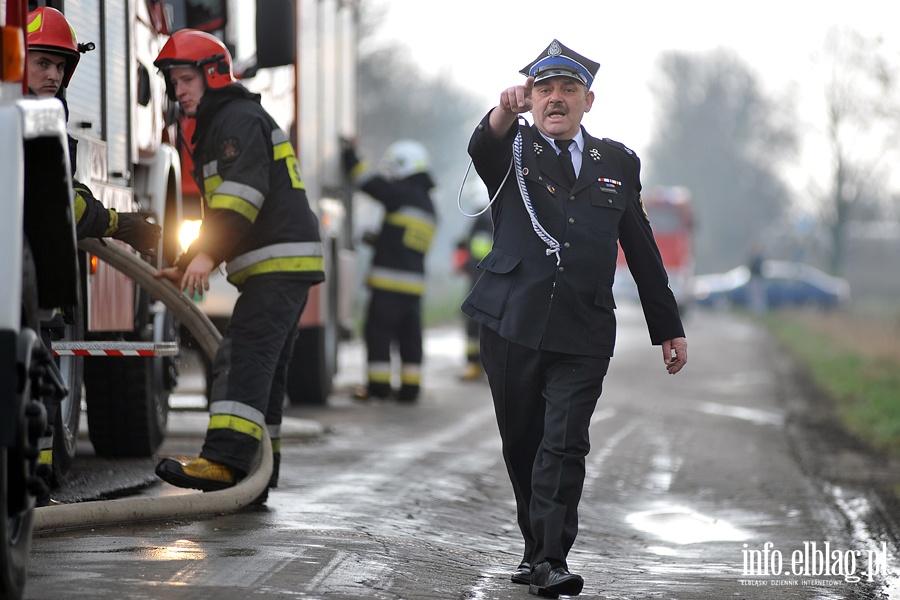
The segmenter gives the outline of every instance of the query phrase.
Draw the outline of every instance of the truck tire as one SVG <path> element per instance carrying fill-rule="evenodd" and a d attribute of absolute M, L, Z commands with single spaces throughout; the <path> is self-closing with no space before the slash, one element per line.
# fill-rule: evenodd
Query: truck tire
<path fill-rule="evenodd" d="M 26 239 L 23 250 L 22 293 L 22 330 L 17 342 L 16 359 L 21 365 L 24 379 L 15 398 L 4 399 L 4 403 L 15 406 L 15 444 L 11 446 L 0 446 L 0 543 L 0 598 L 18 599 L 22 597 L 27 578 L 27 564 L 31 546 L 35 502 L 34 497 L 28 486 L 36 473 L 37 439 L 43 428 L 40 424 L 30 422 L 36 419 L 43 420 L 43 412 L 34 398 L 31 383 L 31 357 L 42 342 L 36 333 L 40 327 L 37 303 L 37 282 L 33 257 Z"/>
<path fill-rule="evenodd" d="M 69 356 L 61 356 L 56 359 L 58 368 L 69 393 L 59 404 L 58 411 L 54 422 L 52 475 L 54 484 L 58 486 L 63 485 L 75 457 L 83 394 L 83 357 Z M 73 322 L 65 326 L 65 340 L 84 340 L 84 313 L 79 307 L 73 311 Z"/>
<path fill-rule="evenodd" d="M 333 355 L 327 342 L 328 328 L 323 326 L 299 329 L 287 375 L 286 391 L 292 405 L 324 405 L 331 391 L 334 368 Z"/>
<path fill-rule="evenodd" d="M 128 357 L 90 357 L 85 360 L 84 373 L 89 437 L 97 454 L 106 457 L 150 457 L 156 452 L 165 437 L 169 408 L 169 396 L 177 381 L 177 357 L 132 358 Z M 178 325 L 173 313 L 166 309 L 154 317 L 153 341 L 178 341 Z"/>

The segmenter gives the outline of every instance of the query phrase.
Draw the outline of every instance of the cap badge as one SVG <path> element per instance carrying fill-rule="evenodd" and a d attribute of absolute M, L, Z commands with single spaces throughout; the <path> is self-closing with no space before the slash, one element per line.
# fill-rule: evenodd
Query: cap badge
<path fill-rule="evenodd" d="M 558 56 L 562 54 L 562 50 L 558 42 L 555 39 L 548 48 L 548 56 Z"/>

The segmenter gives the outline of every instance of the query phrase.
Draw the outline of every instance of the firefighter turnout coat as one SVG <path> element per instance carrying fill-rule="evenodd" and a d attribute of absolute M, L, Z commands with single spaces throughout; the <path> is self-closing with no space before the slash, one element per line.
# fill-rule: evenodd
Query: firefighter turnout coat
<path fill-rule="evenodd" d="M 237 83 L 221 89 L 207 90 L 199 107 L 193 139 L 194 177 L 203 193 L 206 209 L 198 238 L 175 265 L 187 265 L 200 250 L 226 265 L 227 279 L 241 291 L 213 365 L 214 379 L 210 395 L 210 421 L 201 456 L 227 465 L 245 473 L 249 471 L 265 427 L 277 453 L 278 449 L 286 373 L 300 316 L 310 287 L 324 280 L 323 250 L 316 216 L 310 208 L 294 150 L 286 134 L 260 105 L 259 98 Z"/>
<path fill-rule="evenodd" d="M 309 205 L 292 144 L 285 133 L 259 103 L 259 96 L 248 91 L 238 83 L 221 90 L 208 90 L 198 112 L 193 141 L 194 177 L 205 198 L 204 216 L 199 237 L 176 263 L 186 266 L 201 249 L 219 262 L 225 262 L 229 281 L 239 287 L 252 275 L 266 273 L 291 273 L 313 283 L 324 281 L 323 253 L 317 220 Z"/>

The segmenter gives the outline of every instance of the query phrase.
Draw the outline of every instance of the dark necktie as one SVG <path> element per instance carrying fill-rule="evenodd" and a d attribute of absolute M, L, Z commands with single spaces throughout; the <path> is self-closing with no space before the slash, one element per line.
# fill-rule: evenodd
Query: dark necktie
<path fill-rule="evenodd" d="M 558 157 L 563 171 L 567 178 L 570 186 L 574 184 L 576 179 L 576 176 L 569 147 L 575 140 L 555 140 L 555 143 L 560 150 Z"/>

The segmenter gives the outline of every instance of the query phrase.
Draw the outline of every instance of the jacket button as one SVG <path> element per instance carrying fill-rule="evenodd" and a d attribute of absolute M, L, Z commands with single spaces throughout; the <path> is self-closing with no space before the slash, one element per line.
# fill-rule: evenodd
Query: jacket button
<path fill-rule="evenodd" d="M 608 201 L 609 204 L 613 204 L 613 199 L 611 198 L 609 198 Z"/>
<path fill-rule="evenodd" d="M 563 244 L 564 248 L 569 249 L 570 247 L 570 243 L 568 242 L 566 242 Z"/>
<path fill-rule="evenodd" d="M 573 196 L 569 196 L 568 199 L 569 201 L 573 201 L 575 200 L 575 196 L 571 195 Z"/>
<path fill-rule="evenodd" d="M 575 219 L 570 217 L 568 220 L 569 225 L 570 224 L 574 224 L 575 223 Z"/>
<path fill-rule="evenodd" d="M 558 272 L 560 273 L 564 273 L 565 269 L 563 266 L 559 266 L 561 267 L 558 267 Z"/>

